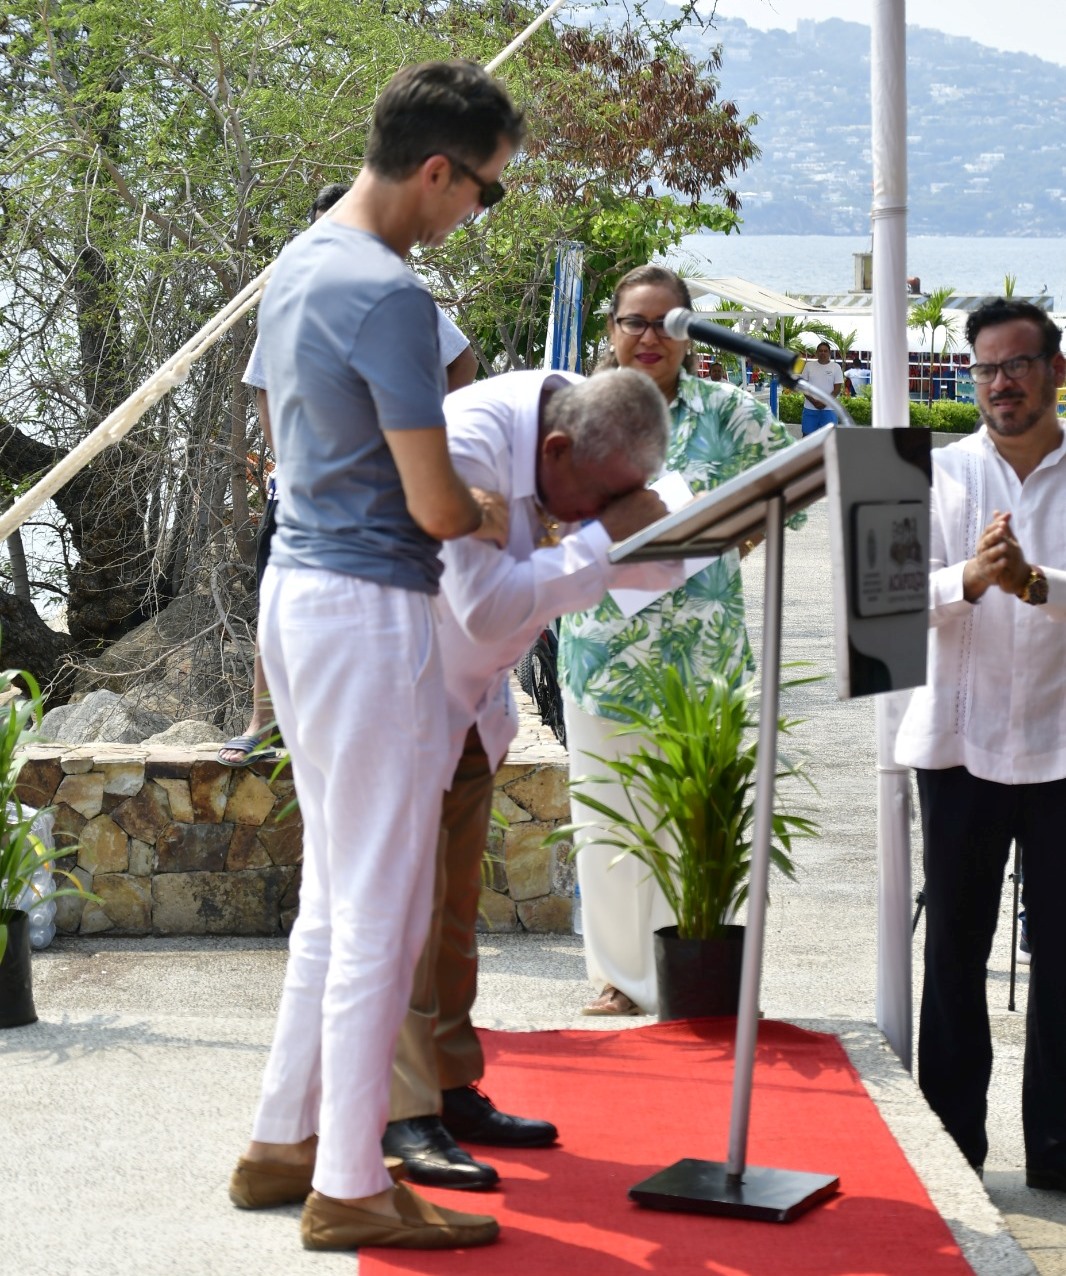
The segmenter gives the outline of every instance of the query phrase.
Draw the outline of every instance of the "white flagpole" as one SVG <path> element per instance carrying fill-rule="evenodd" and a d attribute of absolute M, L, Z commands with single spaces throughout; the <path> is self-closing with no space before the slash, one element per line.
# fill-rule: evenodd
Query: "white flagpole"
<path fill-rule="evenodd" d="M 906 274 L 907 169 L 906 164 L 906 50 L 905 0 L 875 0 L 871 35 L 871 87 L 873 183 L 873 425 L 878 428 L 904 427 L 909 423 Z M 878 963 L 876 1013 L 878 1026 L 907 1069 L 911 1069 L 913 1025 L 910 842 L 910 782 L 908 769 L 895 765 L 893 754 L 898 726 L 909 692 L 879 695 L 876 705 L 878 792 Z"/>

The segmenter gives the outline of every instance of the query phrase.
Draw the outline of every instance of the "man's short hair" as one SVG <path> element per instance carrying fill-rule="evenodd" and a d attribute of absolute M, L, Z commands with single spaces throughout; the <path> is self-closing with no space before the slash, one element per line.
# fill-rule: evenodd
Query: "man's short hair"
<path fill-rule="evenodd" d="M 822 339 L 817 344 L 815 348 L 816 352 L 824 346 L 832 354 L 832 346 L 828 340 Z"/>
<path fill-rule="evenodd" d="M 556 391 L 545 405 L 544 422 L 549 430 L 559 430 L 571 439 L 575 463 L 596 465 L 621 452 L 639 468 L 647 479 L 657 474 L 664 464 L 670 425 L 666 400 L 654 381 L 644 373 L 624 368 L 598 373 L 584 381 L 565 385 Z"/>
<path fill-rule="evenodd" d="M 426 159 L 437 154 L 451 155 L 474 166 L 491 158 L 504 138 L 517 148 L 524 136 L 524 119 L 501 84 L 473 62 L 460 61 L 422 63 L 400 69 L 377 99 L 364 163 L 383 178 L 400 179 L 407 177 Z"/>
<path fill-rule="evenodd" d="M 342 183 L 332 183 L 323 187 L 316 196 L 310 208 L 309 218 L 313 223 L 317 216 L 329 210 L 347 193 L 349 186 Z"/>
<path fill-rule="evenodd" d="M 1046 311 L 1031 303 L 1018 299 L 1002 297 L 989 300 L 972 312 L 966 322 L 965 335 L 972 349 L 979 334 L 983 329 L 1020 319 L 1032 322 L 1041 333 L 1042 343 L 1041 354 L 1051 357 L 1060 352 L 1062 333 Z"/>

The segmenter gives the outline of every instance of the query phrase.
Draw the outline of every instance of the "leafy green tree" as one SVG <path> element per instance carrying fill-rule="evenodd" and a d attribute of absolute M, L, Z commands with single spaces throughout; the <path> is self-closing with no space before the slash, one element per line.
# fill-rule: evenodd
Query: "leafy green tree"
<path fill-rule="evenodd" d="M 326 181 L 348 181 L 357 170 L 376 93 L 402 63 L 459 54 L 484 63 L 540 10 L 497 0 L 451 4 L 317 0 L 11 0 L 0 28 L 0 298 L 0 484 L 15 492 L 47 470 L 267 265 L 305 220 L 311 196 Z M 452 302 L 486 367 L 528 366 L 542 358 L 555 247 L 563 239 L 586 243 L 586 336 L 591 345 L 602 322 L 597 310 L 619 273 L 657 255 L 695 229 L 731 230 L 739 216 L 732 180 L 755 154 L 748 118 L 718 96 L 715 60 L 698 66 L 678 46 L 675 24 L 647 24 L 638 6 L 633 30 L 596 32 L 547 23 L 500 71 L 531 120 L 529 144 L 507 172 L 508 200 L 419 263 L 444 303 Z M 26 543 L 30 592 L 58 591 L 77 651 L 94 654 L 177 598 L 203 597 L 218 613 L 184 636 L 190 668 L 217 677 L 221 695 L 245 696 L 247 674 L 222 660 L 220 635 L 251 623 L 255 516 L 263 478 L 261 443 L 241 377 L 255 330 L 248 318 L 237 323 L 121 444 L 104 453 L 59 493 Z"/>
<path fill-rule="evenodd" d="M 853 348 L 858 336 L 858 330 L 845 331 L 818 319 L 806 321 L 804 331 L 830 342 L 834 354 L 841 359 L 846 358 L 849 350 Z"/>
<path fill-rule="evenodd" d="M 739 201 L 731 182 L 758 153 L 751 136 L 755 116 L 742 117 L 735 103 L 718 99 L 719 49 L 707 63 L 697 63 L 674 42 L 674 25 L 644 22 L 638 5 L 641 28 L 619 31 L 566 28 L 531 45 L 518 94 L 529 91 L 529 136 L 524 155 L 508 170 L 509 199 L 426 260 L 426 271 L 436 271 L 486 369 L 530 366 L 542 360 L 557 245 L 573 240 L 584 244 L 583 303 L 584 356 L 587 360 L 605 335 L 604 306 L 623 273 L 662 255 L 687 235 L 704 229 L 727 233 L 739 225 Z"/>
<path fill-rule="evenodd" d="M 955 317 L 947 315 L 947 301 L 955 294 L 952 287 L 941 287 L 931 291 L 924 300 L 912 306 L 908 316 L 908 327 L 922 331 L 929 330 L 930 368 L 928 383 L 928 401 L 931 406 L 933 400 L 933 367 L 937 358 L 943 359 L 946 352 L 954 346 L 957 321 Z M 943 329 L 943 339 L 939 355 L 936 350 L 936 333 Z"/>
<path fill-rule="evenodd" d="M 17 489 L 51 466 L 271 261 L 292 231 L 304 224 L 310 192 L 326 180 L 347 179 L 358 165 L 372 104 L 382 81 L 402 60 L 445 53 L 440 34 L 418 25 L 408 5 L 388 14 L 373 4 L 338 5 L 330 0 L 279 0 L 258 7 L 215 0 L 13 1 L 0 34 L 0 142 L 6 154 L 0 220 L 0 284 L 6 303 L 0 316 L 0 475 Z M 251 344 L 250 322 L 242 319 L 120 447 L 111 448 L 57 495 L 52 521 L 70 631 L 85 653 L 108 643 L 179 595 L 207 589 L 211 572 L 221 601 L 232 587 L 247 593 L 248 568 L 234 576 L 230 561 L 253 562 L 254 530 L 248 483 L 249 404 L 239 380 Z M 39 590 L 47 571 L 35 564 L 32 584 Z"/>

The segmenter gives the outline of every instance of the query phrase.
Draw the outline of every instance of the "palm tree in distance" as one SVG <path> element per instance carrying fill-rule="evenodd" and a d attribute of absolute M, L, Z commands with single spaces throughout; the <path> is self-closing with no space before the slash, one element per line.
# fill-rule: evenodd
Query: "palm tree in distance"
<path fill-rule="evenodd" d="M 816 319 L 807 322 L 806 331 L 828 341 L 841 359 L 846 359 L 849 351 L 854 347 L 858 336 L 858 329 L 845 332 L 821 320 Z"/>
<path fill-rule="evenodd" d="M 937 357 L 941 358 L 955 345 L 956 318 L 947 314 L 946 303 L 954 294 L 953 287 L 941 287 L 931 291 L 922 301 L 910 308 L 907 322 L 909 328 L 929 331 L 930 362 L 928 384 L 928 403 L 933 404 L 933 378 L 934 364 Z M 944 335 L 939 357 L 936 353 L 936 332 L 943 328 Z"/>

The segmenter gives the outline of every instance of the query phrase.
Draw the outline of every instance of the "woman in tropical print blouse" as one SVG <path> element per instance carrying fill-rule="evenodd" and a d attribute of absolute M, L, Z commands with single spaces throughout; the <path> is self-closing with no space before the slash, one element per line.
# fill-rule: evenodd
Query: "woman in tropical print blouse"
<path fill-rule="evenodd" d="M 739 554 L 734 549 L 627 620 L 610 594 L 593 610 L 561 618 L 559 660 L 572 779 L 600 771 L 587 756 L 615 757 L 634 748 L 635 737 L 611 738 L 617 726 L 608 705 L 620 702 L 646 708 L 635 671 L 640 664 L 686 663 L 702 691 L 704 676 L 728 658 L 731 667 L 754 667 L 746 630 Z M 670 405 L 672 426 L 666 469 L 679 472 L 696 494 L 714 487 L 794 440 L 768 410 L 739 387 L 695 377 L 690 342 L 666 337 L 661 321 L 671 308 L 693 306 L 687 285 L 671 269 L 645 265 L 627 273 L 614 292 L 608 322 L 610 352 L 600 367 L 633 367 L 653 378 Z M 603 990 L 583 1013 L 603 1015 L 654 1013 L 657 1008 L 653 931 L 676 922 L 659 889 L 635 856 L 624 856 L 612 867 L 617 852 L 595 844 L 594 828 L 582 834 L 577 862 L 588 975 Z M 595 796 L 614 809 L 627 809 L 623 792 L 613 784 L 597 784 Z M 596 821 L 597 815 L 572 794 L 574 821 Z"/>

